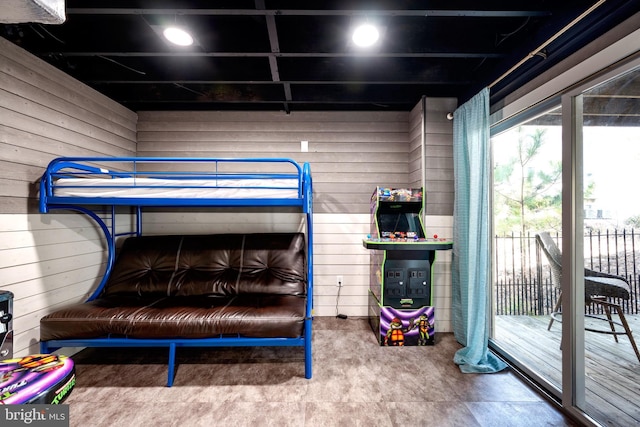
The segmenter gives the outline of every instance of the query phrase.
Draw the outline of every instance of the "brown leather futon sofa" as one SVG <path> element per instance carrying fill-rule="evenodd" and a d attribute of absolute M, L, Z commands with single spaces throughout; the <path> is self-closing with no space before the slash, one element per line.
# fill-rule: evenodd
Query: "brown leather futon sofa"
<path fill-rule="evenodd" d="M 131 237 L 124 242 L 104 289 L 96 299 L 62 308 L 42 318 L 40 326 L 41 342 L 53 342 L 53 349 L 66 340 L 86 340 L 90 346 L 92 340 L 97 338 L 102 345 L 110 339 L 155 340 L 183 340 L 233 337 L 240 338 L 298 338 L 303 336 L 305 321 L 310 315 L 307 311 L 307 262 L 305 237 L 303 233 L 258 233 L 253 234 L 174 235 Z"/>

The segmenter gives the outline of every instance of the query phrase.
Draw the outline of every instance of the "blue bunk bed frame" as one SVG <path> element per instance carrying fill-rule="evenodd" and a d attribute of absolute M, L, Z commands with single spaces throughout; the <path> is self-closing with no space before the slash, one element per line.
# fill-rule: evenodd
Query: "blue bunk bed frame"
<path fill-rule="evenodd" d="M 108 251 L 106 271 L 100 283 L 87 301 L 97 298 L 103 290 L 114 264 L 116 249 L 116 237 L 142 234 L 142 207 L 297 207 L 306 217 L 307 273 L 307 298 L 303 335 L 296 338 L 279 338 L 221 337 L 186 339 L 139 339 L 115 337 L 55 340 L 40 342 L 41 353 L 48 353 L 64 347 L 169 347 L 169 353 L 167 386 L 172 386 L 174 377 L 176 351 L 177 347 L 277 346 L 304 346 L 305 376 L 309 380 L 312 376 L 313 257 L 312 184 L 310 166 L 307 162 L 301 166 L 293 160 L 285 158 L 195 158 L 155 157 L 62 157 L 51 161 L 42 177 L 40 184 L 39 207 L 41 213 L 47 213 L 53 210 L 71 210 L 86 214 L 98 224 L 105 235 Z M 116 196 L 84 197 L 55 195 L 56 181 L 61 178 L 104 178 L 108 179 L 125 178 L 161 178 L 165 180 L 219 180 L 220 184 L 232 179 L 252 180 L 279 179 L 295 180 L 295 187 L 266 187 L 292 190 L 297 189 L 297 198 L 192 198 L 170 197 L 120 197 Z M 271 164 L 279 164 L 291 169 L 291 173 L 244 172 L 240 173 L 225 171 L 230 164 Z M 136 221 L 134 232 L 116 233 L 116 209 L 120 205 L 134 208 Z M 195 171 L 179 172 L 157 169 L 158 165 L 189 165 L 207 165 L 207 172 Z M 111 210 L 109 225 L 93 209 L 105 206 Z M 243 185 L 237 189 L 266 188 L 262 185 Z M 181 185 L 163 187 L 170 189 L 185 188 Z M 104 165 L 114 165 L 119 169 L 108 169 Z M 135 187 L 142 188 L 146 186 L 133 183 Z M 218 188 L 215 183 L 207 188 Z M 219 187 L 228 189 L 230 185 L 223 185 Z"/>

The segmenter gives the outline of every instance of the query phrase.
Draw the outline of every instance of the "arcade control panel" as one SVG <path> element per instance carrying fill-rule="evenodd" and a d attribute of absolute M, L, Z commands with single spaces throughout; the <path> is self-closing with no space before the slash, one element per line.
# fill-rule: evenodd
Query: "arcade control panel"
<path fill-rule="evenodd" d="M 378 304 L 398 308 L 416 308 L 432 305 L 432 267 L 438 250 L 452 250 L 453 241 L 435 236 L 431 238 L 405 237 L 394 237 L 370 238 L 363 240 L 364 247 L 373 251 L 372 256 L 372 270 L 370 288 L 371 292 L 378 299 Z"/>
<path fill-rule="evenodd" d="M 363 246 L 368 249 L 389 250 L 447 250 L 452 249 L 453 245 L 452 241 L 448 239 L 440 238 L 436 235 L 432 238 L 402 237 L 393 237 L 373 238 L 369 237 L 363 240 Z"/>

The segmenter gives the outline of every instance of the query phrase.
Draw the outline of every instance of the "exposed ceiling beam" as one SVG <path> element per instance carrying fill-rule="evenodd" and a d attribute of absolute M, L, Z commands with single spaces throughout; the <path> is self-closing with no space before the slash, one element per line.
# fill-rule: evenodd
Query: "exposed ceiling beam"
<path fill-rule="evenodd" d="M 90 80 L 82 80 L 91 84 L 138 84 L 142 85 L 151 84 L 179 84 L 183 85 L 190 84 L 196 85 L 201 84 L 205 85 L 210 84 L 227 84 L 231 85 L 235 84 L 244 85 L 248 84 L 255 85 L 273 85 L 277 84 L 302 85 L 422 85 L 426 86 L 441 85 L 460 85 L 469 84 L 469 81 L 457 80 L 441 81 L 443 80 L 433 81 L 428 81 L 424 80 L 416 81 L 408 81 L 404 80 L 394 81 L 347 81 L 343 80 L 335 81 L 327 80 L 323 81 L 313 80 L 294 80 L 280 81 L 276 82 L 267 80 L 262 81 L 250 80 L 239 80 L 235 81 L 223 80 Z"/>
<path fill-rule="evenodd" d="M 268 57 L 271 75 L 274 82 L 279 82 L 280 80 L 277 58 L 276 55 L 280 53 L 276 23 L 274 15 L 267 15 L 266 18 L 267 29 L 271 52 Z M 283 88 L 285 99 L 284 108 L 287 113 L 289 113 L 290 109 L 287 103 L 292 100 L 291 86 L 288 83 L 284 83 Z M 256 9 L 261 10 L 265 10 L 265 5 L 264 0 L 255 0 Z"/>
<path fill-rule="evenodd" d="M 230 16 L 238 15 L 251 16 L 355 16 L 363 15 L 370 16 L 385 16 L 418 17 L 422 16 L 435 17 L 527 17 L 550 16 L 551 11 L 518 11 L 510 10 L 506 11 L 484 10 L 356 10 L 300 10 L 286 9 L 282 10 L 274 9 L 269 10 L 249 9 L 194 9 L 172 8 L 167 9 L 155 8 L 115 8 L 106 7 L 102 8 L 66 8 L 66 15 L 193 15 L 207 15 Z"/>
<path fill-rule="evenodd" d="M 329 58 L 333 57 L 338 58 L 344 57 L 353 58 L 453 58 L 502 58 L 506 55 L 497 53 L 441 53 L 435 52 L 413 53 L 352 53 L 338 52 L 334 53 L 324 52 L 314 52 L 310 53 L 296 52 L 187 52 L 61 52 L 58 51 L 54 52 L 39 52 L 38 55 L 61 55 L 69 57 L 105 56 L 120 57 L 269 57 L 294 58 Z"/>
<path fill-rule="evenodd" d="M 247 100 L 186 100 L 152 99 L 148 100 L 136 98 L 134 99 L 124 99 L 120 101 L 127 104 L 135 103 L 140 104 L 148 103 L 157 104 L 244 104 L 253 103 L 253 101 Z M 380 100 L 360 100 L 356 99 L 350 100 L 317 100 L 294 100 L 289 103 L 293 105 L 316 104 L 325 104 L 336 105 L 340 104 L 349 105 L 369 105 L 374 103 L 388 105 L 403 105 L 409 103 L 408 101 Z M 283 104 L 282 100 L 260 100 L 260 104 Z"/>

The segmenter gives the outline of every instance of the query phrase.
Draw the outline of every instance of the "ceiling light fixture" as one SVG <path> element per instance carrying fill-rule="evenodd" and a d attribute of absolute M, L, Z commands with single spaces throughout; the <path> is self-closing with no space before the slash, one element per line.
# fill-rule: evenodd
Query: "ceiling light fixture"
<path fill-rule="evenodd" d="M 181 46 L 189 46 L 193 44 L 193 37 L 189 33 L 184 30 L 177 27 L 167 27 L 163 32 L 164 37 L 172 43 Z"/>
<path fill-rule="evenodd" d="M 371 46 L 376 43 L 379 37 L 379 32 L 377 28 L 373 25 L 369 24 L 363 24 L 356 28 L 352 36 L 352 41 L 358 46 L 363 47 L 367 47 Z"/>

